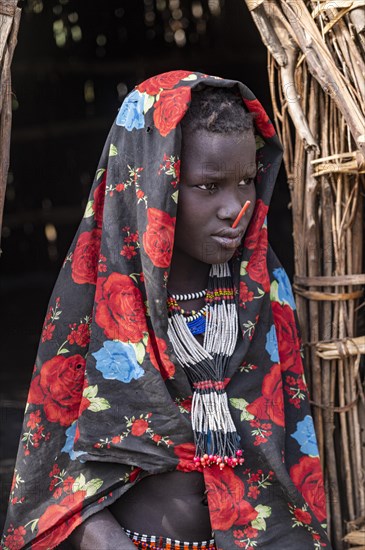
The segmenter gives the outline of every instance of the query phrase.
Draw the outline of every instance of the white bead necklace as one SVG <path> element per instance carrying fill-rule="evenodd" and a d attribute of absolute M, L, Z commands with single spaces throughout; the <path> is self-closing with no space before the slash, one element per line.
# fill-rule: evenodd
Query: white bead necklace
<path fill-rule="evenodd" d="M 175 300 L 179 302 L 180 301 L 188 301 L 205 297 L 206 293 L 206 289 L 204 289 L 204 290 L 193 293 L 181 294 L 170 294 L 171 297 Z"/>
<path fill-rule="evenodd" d="M 187 324 L 191 320 L 183 316 L 176 299 L 194 299 L 184 295 L 170 295 L 175 304 L 170 304 L 170 312 L 168 320 L 168 335 L 177 358 L 189 377 L 193 387 L 191 418 L 196 447 L 195 463 L 202 463 L 205 456 L 213 456 L 212 462 L 224 466 L 226 463 L 233 466 L 240 462 L 239 453 L 239 442 L 235 426 L 230 413 L 227 395 L 224 388 L 225 373 L 229 360 L 233 353 L 237 342 L 238 330 L 238 319 L 231 276 L 228 264 L 221 264 L 210 267 L 208 291 L 202 291 L 206 297 L 207 304 L 203 309 L 207 319 L 203 345 L 194 337 Z"/>

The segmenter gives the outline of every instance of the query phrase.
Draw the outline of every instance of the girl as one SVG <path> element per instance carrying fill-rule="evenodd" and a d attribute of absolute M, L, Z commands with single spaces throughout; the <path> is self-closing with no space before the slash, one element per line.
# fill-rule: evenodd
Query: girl
<path fill-rule="evenodd" d="M 175 548 L 249 548 L 288 549 L 331 548 L 325 532 L 325 502 L 319 458 L 303 372 L 293 296 L 285 273 L 268 244 L 266 216 L 281 157 L 281 148 L 272 125 L 258 101 L 243 84 L 188 71 L 173 71 L 152 78 L 137 86 L 124 101 L 106 143 L 83 220 L 52 295 L 30 389 L 2 548 L 52 549 L 66 540 L 76 549 Z"/>

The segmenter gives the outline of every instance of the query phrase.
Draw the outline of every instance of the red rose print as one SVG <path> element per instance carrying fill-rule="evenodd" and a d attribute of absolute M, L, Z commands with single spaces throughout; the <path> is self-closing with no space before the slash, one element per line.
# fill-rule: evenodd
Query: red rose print
<path fill-rule="evenodd" d="M 245 492 L 245 487 L 243 482 L 234 472 L 232 468 L 226 466 L 222 471 L 216 466 L 212 466 L 204 469 L 204 477 L 208 493 L 208 498 L 210 517 L 213 530 L 221 530 L 225 531 L 229 529 L 234 525 L 245 525 L 256 519 L 258 512 L 247 501 L 243 499 Z"/>
<path fill-rule="evenodd" d="M 285 426 L 284 410 L 283 393 L 281 371 L 279 364 L 275 364 L 270 370 L 268 374 L 264 377 L 262 387 L 262 396 L 257 399 L 247 406 L 247 411 L 260 419 L 271 419 L 276 425 Z"/>
<path fill-rule="evenodd" d="M 307 456 L 300 457 L 299 464 L 296 464 L 290 468 L 290 477 L 292 478 L 293 482 L 304 498 L 319 521 L 322 522 L 326 520 L 326 502 L 323 479 L 321 467 L 319 459 Z"/>
<path fill-rule="evenodd" d="M 63 489 L 65 493 L 71 493 L 72 491 L 72 487 L 75 481 L 75 480 L 72 476 L 68 476 L 63 482 Z"/>
<path fill-rule="evenodd" d="M 142 471 L 141 468 L 137 467 L 136 467 L 130 472 L 129 476 L 129 480 L 131 483 L 135 481 L 137 478 L 140 472 Z"/>
<path fill-rule="evenodd" d="M 156 369 L 160 371 L 163 380 L 174 377 L 175 371 L 175 366 L 170 360 L 166 353 L 167 346 L 166 342 L 162 339 L 157 337 L 151 332 L 149 336 L 148 342 L 146 348 L 147 353 L 149 353 L 151 362 Z"/>
<path fill-rule="evenodd" d="M 96 284 L 101 238 L 101 229 L 95 229 L 89 232 L 84 232 L 79 235 L 74 252 L 73 252 L 71 264 L 72 278 L 78 284 L 90 283 L 91 284 Z"/>
<path fill-rule="evenodd" d="M 272 302 L 271 304 L 278 342 L 280 360 L 282 371 L 286 371 L 289 370 L 302 375 L 303 369 L 302 360 L 300 354 L 300 341 L 293 311 L 288 304 L 282 305 L 277 302 Z"/>
<path fill-rule="evenodd" d="M 57 504 L 53 504 L 48 507 L 39 519 L 38 524 L 38 535 L 59 524 L 59 527 L 53 528 L 50 534 L 43 537 L 39 541 L 32 544 L 32 550 L 41 550 L 49 547 L 53 548 L 65 540 L 75 527 L 82 522 L 80 511 L 81 511 L 83 502 L 86 495 L 86 491 L 78 491 L 67 496 Z"/>
<path fill-rule="evenodd" d="M 27 426 L 30 427 L 31 430 L 33 430 L 37 428 L 38 424 L 40 424 L 41 420 L 40 410 L 36 410 L 35 413 L 30 413 L 29 417 L 29 421 L 27 422 Z"/>
<path fill-rule="evenodd" d="M 190 71 L 178 70 L 164 73 L 148 79 L 137 86 L 136 87 L 141 93 L 145 92 L 150 95 L 156 95 L 163 89 L 170 89 L 174 87 L 180 80 L 192 74 Z"/>
<path fill-rule="evenodd" d="M 251 539 L 257 537 L 258 531 L 258 530 L 249 526 L 249 527 L 246 528 L 244 532 L 246 537 Z"/>
<path fill-rule="evenodd" d="M 57 356 L 44 363 L 40 372 L 32 381 L 27 402 L 34 404 L 42 404 L 47 419 L 51 422 L 57 422 L 63 426 L 69 426 L 78 416 L 79 407 L 82 395 L 83 381 L 84 381 L 85 359 L 80 355 L 76 355 L 66 358 L 63 356 Z"/>
<path fill-rule="evenodd" d="M 174 452 L 179 459 L 179 462 L 176 469 L 184 472 L 188 472 L 195 471 L 202 472 L 203 470 L 201 465 L 196 466 L 194 462 L 195 452 L 196 454 L 196 446 L 192 443 L 188 442 L 188 443 L 179 444 L 174 447 Z"/>
<path fill-rule="evenodd" d="M 142 419 L 138 419 L 133 422 L 131 430 L 132 435 L 136 436 L 140 436 L 144 434 L 148 428 L 148 423 L 146 420 Z"/>
<path fill-rule="evenodd" d="M 78 422 L 76 425 L 76 429 L 75 433 L 74 442 L 75 443 L 79 440 L 80 436 L 80 432 Z"/>
<path fill-rule="evenodd" d="M 256 113 L 257 115 L 254 120 L 256 126 L 264 138 L 269 138 L 273 137 L 276 133 L 274 127 L 260 102 L 256 99 L 252 100 L 243 99 L 244 102 L 248 109 L 252 113 Z"/>
<path fill-rule="evenodd" d="M 264 291 L 267 292 L 270 290 L 270 281 L 267 266 L 267 250 L 268 246 L 267 229 L 262 227 L 257 245 L 252 254 L 247 265 L 247 271 L 249 276 L 252 280 L 257 282 L 261 284 Z"/>
<path fill-rule="evenodd" d="M 55 329 L 55 325 L 51 324 L 47 324 L 43 329 L 41 339 L 43 343 L 46 341 L 51 340 L 53 336 L 53 333 Z"/>
<path fill-rule="evenodd" d="M 190 87 L 184 86 L 173 90 L 168 90 L 161 92 L 159 99 L 155 104 L 154 107 L 153 119 L 156 127 L 162 136 L 166 137 L 172 129 L 174 129 L 183 117 L 188 107 L 191 97 L 191 91 Z"/>
<path fill-rule="evenodd" d="M 53 494 L 53 498 L 57 500 L 59 498 L 62 496 L 63 492 L 61 487 L 57 487 Z"/>
<path fill-rule="evenodd" d="M 103 213 L 105 198 L 105 192 L 107 175 L 107 171 L 105 171 L 102 180 L 95 190 L 93 195 L 94 199 L 93 206 L 92 204 L 92 209 L 94 213 L 94 217 L 97 227 L 102 227 Z"/>
<path fill-rule="evenodd" d="M 312 520 L 310 513 L 307 512 L 299 508 L 296 508 L 294 511 L 294 515 L 299 522 L 306 524 L 310 524 Z"/>
<path fill-rule="evenodd" d="M 137 255 L 137 252 L 135 251 L 135 247 L 128 245 L 124 245 L 122 251 L 121 249 L 120 255 L 124 256 L 128 260 L 132 259 L 133 257 Z"/>
<path fill-rule="evenodd" d="M 258 199 L 255 205 L 255 209 L 244 238 L 244 246 L 249 249 L 254 249 L 257 245 L 262 227 L 266 216 L 268 211 L 268 206 L 261 200 L 263 199 Z"/>
<path fill-rule="evenodd" d="M 10 550 L 19 550 L 24 547 L 25 542 L 23 537 L 26 535 L 26 529 L 22 526 L 19 527 L 13 530 L 9 529 L 10 533 L 6 536 L 4 540 L 5 546 L 7 548 Z"/>
<path fill-rule="evenodd" d="M 70 325 L 71 331 L 67 338 L 68 342 L 71 344 L 76 344 L 81 347 L 86 347 L 90 340 L 90 327 L 88 323 L 83 323 L 79 324 L 76 329 L 76 323 L 71 326 Z"/>
<path fill-rule="evenodd" d="M 80 403 L 79 412 L 80 415 L 88 408 L 91 402 L 90 400 L 83 396 Z"/>
<path fill-rule="evenodd" d="M 254 485 L 250 487 L 248 492 L 248 496 L 253 499 L 257 499 L 258 495 L 259 497 L 260 492 L 257 486 L 255 485 Z"/>
<path fill-rule="evenodd" d="M 135 285 L 129 276 L 118 273 L 112 273 L 108 278 L 100 280 L 101 285 L 97 284 L 96 299 L 97 304 L 95 318 L 96 322 L 104 331 L 107 338 L 136 343 L 140 341 L 143 337 L 143 332 L 147 331 L 145 312 L 142 293 Z"/>
<path fill-rule="evenodd" d="M 148 208 L 147 212 L 148 222 L 146 231 L 143 235 L 143 245 L 146 253 L 155 266 L 165 268 L 169 266 L 170 264 L 173 248 L 175 223 L 176 219 L 164 212 L 155 208 Z"/>
<path fill-rule="evenodd" d="M 190 412 L 191 412 L 192 404 L 192 397 L 189 397 L 179 402 L 180 407 L 182 407 L 185 411 Z"/>
<path fill-rule="evenodd" d="M 180 180 L 181 165 L 181 161 L 179 158 L 179 160 L 175 162 L 174 167 L 176 178 L 177 182 L 181 181 Z"/>
<path fill-rule="evenodd" d="M 52 469 L 49 474 L 49 477 L 52 477 L 58 474 L 59 472 L 60 474 L 60 469 L 58 465 L 56 464 L 54 464 Z"/>
<path fill-rule="evenodd" d="M 246 302 L 251 302 L 254 298 L 254 293 L 253 291 L 249 291 L 248 288 L 247 284 L 241 280 L 240 284 L 239 301 L 240 306 L 245 307 Z"/>

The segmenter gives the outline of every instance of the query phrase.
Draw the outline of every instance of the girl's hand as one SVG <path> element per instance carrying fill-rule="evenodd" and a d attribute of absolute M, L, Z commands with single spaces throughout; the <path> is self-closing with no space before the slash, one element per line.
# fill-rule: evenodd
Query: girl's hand
<path fill-rule="evenodd" d="M 110 511 L 106 508 L 88 518 L 79 526 L 73 531 L 67 540 L 72 545 L 75 550 L 136 550 L 135 546 Z"/>

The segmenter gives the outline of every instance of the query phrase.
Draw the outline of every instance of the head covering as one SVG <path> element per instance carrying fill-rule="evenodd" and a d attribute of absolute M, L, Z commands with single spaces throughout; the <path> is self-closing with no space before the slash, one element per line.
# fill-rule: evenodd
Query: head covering
<path fill-rule="evenodd" d="M 188 108 L 192 94 L 206 86 L 233 88 L 241 94 L 244 106 L 255 115 L 258 172 L 256 177 L 257 203 L 242 245 L 230 262 L 239 322 L 238 343 L 226 371 L 224 380 L 231 414 L 240 440 L 244 464 L 235 468 L 198 467 L 205 477 L 211 521 L 218 549 L 229 550 L 238 547 L 317 549 L 331 546 L 325 534 L 325 500 L 320 463 L 303 370 L 295 305 L 287 275 L 268 244 L 266 215 L 283 153 L 272 124 L 254 94 L 241 83 L 184 70 L 157 75 L 136 86 L 123 102 L 104 147 L 84 216 L 56 284 L 46 316 L 29 394 L 10 498 L 2 548 L 55 548 L 81 521 L 110 504 L 146 475 L 176 470 L 193 471 L 195 448 L 190 416 L 192 388 L 184 370 L 178 363 L 167 334 L 167 283 L 173 247 L 180 172 L 181 129 L 179 123 Z"/>

